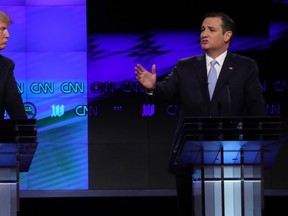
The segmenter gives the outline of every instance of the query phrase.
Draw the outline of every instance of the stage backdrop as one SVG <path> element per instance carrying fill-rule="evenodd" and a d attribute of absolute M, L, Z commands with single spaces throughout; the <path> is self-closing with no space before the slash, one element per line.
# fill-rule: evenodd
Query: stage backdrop
<path fill-rule="evenodd" d="M 134 68 L 137 63 L 143 64 L 150 71 L 152 64 L 156 64 L 158 78 L 162 79 L 176 63 L 178 59 L 202 53 L 199 44 L 200 29 L 203 13 L 212 10 L 218 10 L 228 13 L 236 20 L 237 32 L 231 47 L 231 51 L 252 57 L 258 61 L 267 104 L 266 108 L 269 115 L 284 115 L 287 111 L 286 99 L 287 93 L 287 74 L 283 73 L 285 58 L 281 56 L 287 44 L 284 39 L 287 34 L 287 18 L 282 8 L 287 8 L 287 2 L 271 1 L 261 1 L 261 5 L 267 7 L 266 11 L 261 11 L 251 6 L 251 2 L 247 0 L 230 3 L 231 1 L 212 1 L 206 0 L 167 2 L 161 4 L 149 0 L 140 5 L 136 2 L 127 4 L 122 1 L 87 1 L 88 59 L 88 105 L 97 108 L 98 114 L 88 116 L 89 164 L 89 189 L 149 189 L 174 188 L 174 177 L 168 173 L 168 166 L 172 142 L 178 115 L 176 104 L 153 104 L 146 100 L 144 91 L 135 79 Z M 280 156 L 287 151 L 284 145 L 274 166 L 265 171 L 265 188 L 287 188 L 287 177 L 281 170 L 288 162 L 282 163 Z"/>
<path fill-rule="evenodd" d="M 259 63 L 261 80 L 265 93 L 268 115 L 287 115 L 287 70 L 285 70 L 285 56 L 280 54 L 287 50 L 288 16 L 286 12 L 288 8 L 287 0 L 261 1 L 261 8 L 269 8 L 265 11 L 253 8 L 248 0 L 233 2 L 226 0 L 218 1 L 216 6 L 209 6 L 209 0 L 181 1 L 162 4 L 149 0 L 139 6 L 139 2 L 130 2 L 111 0 L 106 1 L 82 0 L 2 0 L 0 4 L 0 8 L 11 16 L 13 23 L 10 27 L 10 38 L 6 49 L 0 52 L 16 62 L 15 74 L 19 89 L 25 102 L 25 106 L 28 117 L 37 119 L 38 137 L 39 145 L 28 173 L 21 173 L 20 189 L 24 191 L 44 190 L 55 191 L 124 190 L 175 189 L 174 177 L 168 173 L 168 166 L 171 146 L 178 115 L 177 106 L 173 104 L 163 103 L 155 105 L 146 100 L 143 88 L 137 83 L 134 73 L 134 66 L 139 62 L 149 69 L 154 62 L 157 66 L 158 79 L 162 79 L 171 69 L 179 58 L 202 53 L 199 44 L 200 27 L 203 13 L 212 10 L 218 10 L 228 13 L 235 19 L 237 26 L 237 34 L 232 44 L 231 51 L 255 58 Z M 284 170 L 288 163 L 286 159 L 288 149 L 284 144 L 272 168 L 265 171 L 265 189 L 288 189 L 288 175 Z"/>

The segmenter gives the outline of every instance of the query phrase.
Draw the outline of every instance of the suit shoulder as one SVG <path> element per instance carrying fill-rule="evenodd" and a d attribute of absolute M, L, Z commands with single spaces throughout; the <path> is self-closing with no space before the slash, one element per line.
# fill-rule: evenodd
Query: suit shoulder
<path fill-rule="evenodd" d="M 178 64 L 185 64 L 189 63 L 189 64 L 194 62 L 195 63 L 200 61 L 203 60 L 204 56 L 205 58 L 204 54 L 201 54 L 197 55 L 184 58 L 182 58 L 178 60 Z"/>
<path fill-rule="evenodd" d="M 239 61 L 243 61 L 247 62 L 256 63 L 256 60 L 250 57 L 234 53 L 229 53 L 230 57 L 235 60 Z"/>
<path fill-rule="evenodd" d="M 11 65 L 12 64 L 13 66 L 14 62 L 14 61 L 7 57 L 2 55 L 0 55 L 0 61 L 1 65 Z"/>

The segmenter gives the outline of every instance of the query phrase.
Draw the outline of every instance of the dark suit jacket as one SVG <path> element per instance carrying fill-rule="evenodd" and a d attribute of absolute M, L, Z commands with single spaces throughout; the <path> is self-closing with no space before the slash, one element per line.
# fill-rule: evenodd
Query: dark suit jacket
<path fill-rule="evenodd" d="M 256 61 L 250 58 L 232 53 L 228 51 L 227 55 L 225 59 L 215 88 L 213 97 L 211 101 L 209 97 L 207 76 L 206 61 L 204 54 L 179 60 L 171 72 L 165 79 L 158 83 L 154 92 L 154 98 L 169 100 L 178 103 L 180 110 L 180 117 L 195 117 L 218 116 L 261 116 L 266 115 L 265 102 L 263 94 L 263 89 L 258 76 L 259 69 Z"/>
<path fill-rule="evenodd" d="M 14 75 L 14 69 L 15 65 L 13 61 L 4 56 L 0 55 L 0 119 L 4 119 L 4 112 L 6 109 L 8 116 L 9 114 L 10 119 L 27 119 L 27 117 L 21 95 L 18 90 L 16 81 Z"/>

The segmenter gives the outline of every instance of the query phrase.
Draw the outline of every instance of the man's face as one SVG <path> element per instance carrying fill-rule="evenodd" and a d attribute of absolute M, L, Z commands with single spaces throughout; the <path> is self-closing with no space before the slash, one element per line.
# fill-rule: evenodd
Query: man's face
<path fill-rule="evenodd" d="M 200 36 L 201 42 L 201 48 L 206 51 L 214 51 L 226 49 L 229 44 L 228 43 L 231 36 L 231 32 L 227 32 L 223 34 L 223 30 L 221 25 L 222 23 L 221 19 L 218 17 L 209 17 L 205 19 L 204 20 L 201 27 L 201 32 Z"/>
<path fill-rule="evenodd" d="M 0 20 L 0 50 L 2 50 L 6 48 L 6 44 L 8 40 L 9 36 L 10 37 L 8 29 L 8 25 L 7 23 Z"/>

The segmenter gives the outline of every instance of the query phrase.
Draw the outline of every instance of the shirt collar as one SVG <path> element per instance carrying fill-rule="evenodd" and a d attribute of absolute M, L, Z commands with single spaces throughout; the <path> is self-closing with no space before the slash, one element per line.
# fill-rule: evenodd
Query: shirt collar
<path fill-rule="evenodd" d="M 225 51 L 215 59 L 220 66 L 222 66 L 224 61 L 227 54 L 227 50 Z M 206 54 L 206 63 L 208 66 L 213 59 L 209 56 Z"/>

